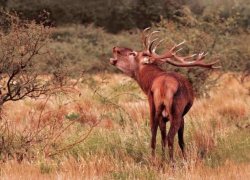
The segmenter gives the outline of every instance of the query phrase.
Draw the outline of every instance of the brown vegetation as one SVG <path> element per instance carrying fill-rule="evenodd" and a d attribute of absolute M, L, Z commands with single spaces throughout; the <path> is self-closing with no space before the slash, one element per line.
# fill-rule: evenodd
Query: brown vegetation
<path fill-rule="evenodd" d="M 103 84 L 102 78 L 97 76 L 93 77 L 94 82 L 102 86 L 94 94 L 88 85 L 83 84 L 78 88 L 83 96 L 74 95 L 75 101 L 69 104 L 67 97 L 62 97 L 58 100 L 48 101 L 46 108 L 42 113 L 42 125 L 53 120 L 57 121 L 54 128 L 51 123 L 46 125 L 54 130 L 43 131 L 41 136 L 36 136 L 36 141 L 40 137 L 42 141 L 27 144 L 23 151 L 12 149 L 7 149 L 11 152 L 25 153 L 23 160 L 19 163 L 15 160 L 18 156 L 10 156 L 1 163 L 1 177 L 9 179 L 25 179 L 29 178 L 44 179 L 71 179 L 91 179 L 95 178 L 102 179 L 118 179 L 122 178 L 131 179 L 156 179 L 160 178 L 193 179 L 238 179 L 241 175 L 243 179 L 249 177 L 249 153 L 248 149 L 250 144 L 249 138 L 249 107 L 248 82 L 243 86 L 230 75 L 224 75 L 220 81 L 219 89 L 210 92 L 211 99 L 202 98 L 196 100 L 191 111 L 187 114 L 185 130 L 187 161 L 183 162 L 180 157 L 181 152 L 175 147 L 176 175 L 165 163 L 165 170 L 151 165 L 149 146 L 150 135 L 149 126 L 149 115 L 147 111 L 148 107 L 147 102 L 144 96 L 135 85 L 122 75 L 107 75 L 108 85 Z M 10 101 L 5 107 L 5 120 L 1 124 L 2 129 L 7 122 L 9 137 L 14 133 L 16 138 L 6 142 L 5 146 L 17 144 L 20 133 L 25 130 L 24 136 L 34 132 L 34 128 L 27 128 L 29 123 L 33 127 L 37 127 L 38 119 L 34 118 L 40 116 L 44 101 L 37 102 L 29 99 L 15 103 Z M 91 126 L 101 116 L 100 112 L 104 113 L 100 122 L 83 142 L 54 156 L 45 157 L 46 153 L 54 153 L 61 148 L 71 144 L 73 140 L 79 139 L 80 134 L 86 134 Z M 239 107 L 235 112 L 243 116 L 236 118 L 221 113 L 221 108 L 227 109 L 227 102 L 235 102 L 235 96 L 240 104 L 237 105 L 246 110 L 244 115 Z M 72 126 L 68 129 L 55 141 L 58 136 L 72 120 L 76 120 Z M 80 109 L 84 109 L 85 114 L 79 122 L 76 116 Z M 158 144 L 156 148 L 156 158 L 161 159 L 161 148 Z M 112 87 L 116 89 L 122 87 L 123 91 L 113 91 Z M 109 100 L 117 106 L 107 106 Z M 44 143 L 49 144 L 48 148 L 42 149 Z M 223 94 L 227 94 L 227 101 L 224 100 Z M 100 97 L 106 97 L 106 103 Z M 112 92 L 113 96 L 106 96 Z M 225 85 L 231 88 L 224 89 Z M 62 103 L 68 105 L 62 107 Z M 37 115 L 31 116 L 32 112 Z"/>

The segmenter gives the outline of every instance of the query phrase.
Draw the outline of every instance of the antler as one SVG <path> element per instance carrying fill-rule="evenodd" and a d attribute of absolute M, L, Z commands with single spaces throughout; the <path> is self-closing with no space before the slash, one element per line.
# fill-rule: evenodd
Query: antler
<path fill-rule="evenodd" d="M 200 62 L 203 60 L 201 59 L 204 59 L 207 54 L 204 55 L 204 52 L 199 54 L 197 60 L 193 61 L 185 61 L 185 59 L 189 59 L 195 56 L 196 54 L 191 55 L 184 57 L 179 57 L 175 55 L 174 54 L 174 58 L 180 62 L 182 63 L 177 63 L 168 58 L 165 61 L 172 65 L 182 67 L 184 67 L 197 66 L 205 68 L 214 69 L 220 68 L 219 66 L 215 67 L 212 66 L 219 62 L 219 60 L 209 63 L 205 64 L 207 63 Z"/>
<path fill-rule="evenodd" d="M 155 52 L 157 47 L 163 40 L 163 39 L 159 41 L 158 42 L 152 50 L 153 44 L 159 39 L 157 38 L 151 41 L 152 36 L 157 33 L 159 33 L 159 31 L 154 31 L 149 34 L 150 35 L 145 35 L 145 33 L 151 28 L 147 28 L 143 31 L 142 36 L 143 50 L 149 55 L 154 59 L 153 62 L 156 60 L 161 60 L 162 62 L 166 62 L 172 65 L 182 67 L 198 66 L 200 67 L 212 69 L 221 68 L 219 67 L 214 67 L 212 66 L 219 62 L 219 60 L 212 62 L 207 64 L 202 62 L 202 61 L 205 57 L 208 54 L 204 54 L 204 52 L 200 53 L 198 56 L 197 60 L 193 61 L 186 61 L 184 60 L 192 58 L 197 55 L 196 54 L 190 55 L 184 57 L 180 57 L 176 55 L 182 48 L 178 50 L 176 49 L 180 46 L 186 42 L 184 41 L 173 47 L 167 52 L 161 55 L 159 55 Z M 180 62 L 178 63 L 176 62 L 171 60 L 170 58 L 174 58 L 176 60 Z"/>
<path fill-rule="evenodd" d="M 148 36 L 149 35 L 145 35 L 145 32 L 149 30 L 150 30 L 150 28 L 146 28 L 146 30 L 145 28 L 142 34 L 142 38 L 141 41 L 142 39 L 143 49 L 145 51 L 147 51 L 147 45 L 146 40 Z"/>

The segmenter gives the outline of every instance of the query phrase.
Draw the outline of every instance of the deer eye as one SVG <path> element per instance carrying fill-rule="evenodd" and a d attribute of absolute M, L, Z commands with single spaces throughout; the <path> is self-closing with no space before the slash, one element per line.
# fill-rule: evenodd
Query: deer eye
<path fill-rule="evenodd" d="M 129 53 L 129 55 L 136 56 L 137 54 L 137 53 L 133 51 L 134 52 Z"/>
<path fill-rule="evenodd" d="M 149 57 L 150 57 L 150 55 L 145 53 L 143 53 L 142 56 Z"/>

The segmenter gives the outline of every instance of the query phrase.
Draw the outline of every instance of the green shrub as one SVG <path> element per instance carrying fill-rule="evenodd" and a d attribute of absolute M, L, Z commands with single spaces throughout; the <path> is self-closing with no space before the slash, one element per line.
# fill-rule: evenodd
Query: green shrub
<path fill-rule="evenodd" d="M 203 16 L 206 21 L 209 22 L 214 21 L 209 17 L 215 15 L 215 11 L 219 11 L 218 17 L 222 19 L 227 19 L 233 15 L 236 15 L 239 19 L 238 23 L 229 23 L 245 28 L 249 28 L 250 22 L 250 5 L 248 0 L 239 0 L 241 1 L 227 0 L 219 1 L 213 0 L 209 1 L 201 0 L 183 0 L 179 1 L 171 0 L 166 1 L 158 0 L 135 0 L 131 1 L 123 0 L 105 0 L 107 1 L 99 0 L 92 1 L 84 0 L 85 1 L 77 0 L 73 0 L 69 3 L 65 0 L 52 0 L 54 1 L 47 0 L 43 1 L 35 0 L 25 0 L 21 1 L 17 0 L 2 0 L 1 5 L 6 10 L 10 11 L 14 10 L 22 14 L 23 19 L 37 19 L 37 17 L 41 11 L 46 10 L 50 12 L 52 20 L 55 21 L 56 25 L 63 25 L 75 23 L 85 25 L 93 22 L 96 26 L 105 28 L 108 32 L 118 32 L 124 30 L 130 30 L 134 28 L 138 28 L 143 29 L 151 25 L 151 22 L 159 22 L 161 15 L 164 19 L 175 20 L 175 15 L 181 17 L 186 13 L 180 12 L 174 12 L 184 6 L 189 8 L 185 10 L 192 12 L 197 17 Z M 189 21 L 183 23 L 189 23 L 191 19 Z"/>
<path fill-rule="evenodd" d="M 224 165 L 224 163 L 228 160 L 239 163 L 245 162 L 249 162 L 250 161 L 249 152 L 250 145 L 250 141 L 249 137 L 250 133 L 249 129 L 243 129 L 245 130 L 240 130 L 236 131 L 233 133 L 229 134 L 227 138 L 221 139 L 219 140 L 218 145 L 215 149 L 207 154 L 207 157 L 206 162 L 209 166 L 214 167 Z"/>

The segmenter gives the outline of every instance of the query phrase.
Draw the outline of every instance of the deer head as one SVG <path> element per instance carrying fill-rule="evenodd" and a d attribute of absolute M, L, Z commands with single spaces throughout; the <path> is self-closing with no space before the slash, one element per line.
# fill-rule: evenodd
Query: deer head
<path fill-rule="evenodd" d="M 143 51 L 138 51 L 127 48 L 117 47 L 113 47 L 113 52 L 114 58 L 110 58 L 110 63 L 118 68 L 127 75 L 133 78 L 138 70 L 143 66 L 151 64 L 159 66 L 165 63 L 168 63 L 172 65 L 181 67 L 200 66 L 200 67 L 214 69 L 219 67 L 212 66 L 219 62 L 217 61 L 206 64 L 202 62 L 207 54 L 200 53 L 195 61 L 185 61 L 186 59 L 190 59 L 196 56 L 196 54 L 186 56 L 182 57 L 177 56 L 177 54 L 181 49 L 177 50 L 177 48 L 181 46 L 185 41 L 179 44 L 174 46 L 167 52 L 165 54 L 159 55 L 156 53 L 156 49 L 162 40 L 155 42 L 159 39 L 157 38 L 151 41 L 152 36 L 160 31 L 154 31 L 148 35 L 145 35 L 145 32 L 151 28 L 148 28 L 143 31 L 142 37 Z M 177 61 L 172 61 L 171 59 L 175 59 Z"/>

